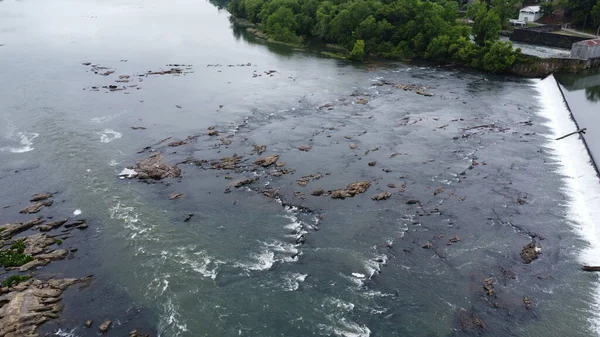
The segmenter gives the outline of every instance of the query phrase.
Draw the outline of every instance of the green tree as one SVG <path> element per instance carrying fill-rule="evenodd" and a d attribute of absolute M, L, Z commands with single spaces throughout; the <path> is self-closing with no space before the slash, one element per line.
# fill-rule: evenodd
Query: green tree
<path fill-rule="evenodd" d="M 491 0 L 490 4 L 492 9 L 498 14 L 502 26 L 506 25 L 511 17 L 515 17 L 518 12 L 519 8 L 522 4 L 522 0 Z"/>
<path fill-rule="evenodd" d="M 547 1 L 549 2 L 544 2 L 540 4 L 540 8 L 543 15 L 546 16 L 551 15 L 554 11 L 554 3 L 551 1 Z"/>
<path fill-rule="evenodd" d="M 357 40 L 354 44 L 354 46 L 349 55 L 349 59 L 356 60 L 360 61 L 364 59 L 365 55 L 365 49 L 364 51 L 365 45 L 365 41 L 363 40 Z"/>
<path fill-rule="evenodd" d="M 508 68 L 513 65 L 516 59 L 515 53 L 513 52 L 512 43 L 509 41 L 504 42 L 500 41 L 493 42 L 488 42 L 485 47 L 486 52 L 483 57 L 483 68 L 487 71 L 496 73 L 504 71 Z"/>
<path fill-rule="evenodd" d="M 267 18 L 265 27 L 267 32 L 275 39 L 284 42 L 297 44 L 302 43 L 302 38 L 298 37 L 295 33 L 298 26 L 295 20 L 293 10 L 287 7 L 280 7 Z"/>
<path fill-rule="evenodd" d="M 598 2 L 592 9 L 591 14 L 593 22 L 596 27 L 600 26 L 600 0 L 598 0 Z"/>
<path fill-rule="evenodd" d="M 468 8 L 467 15 L 473 19 L 473 34 L 475 38 L 475 42 L 480 46 L 484 46 L 487 41 L 495 41 L 499 39 L 499 32 L 501 29 L 501 24 L 500 17 L 493 8 L 488 10 L 486 3 L 477 0 Z"/>

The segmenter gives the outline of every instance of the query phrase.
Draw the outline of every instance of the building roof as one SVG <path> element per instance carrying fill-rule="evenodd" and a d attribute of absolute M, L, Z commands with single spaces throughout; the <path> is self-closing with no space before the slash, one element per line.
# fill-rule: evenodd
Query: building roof
<path fill-rule="evenodd" d="M 541 11 L 540 6 L 529 6 L 520 10 L 521 12 L 525 11 L 526 12 L 532 12 L 536 13 Z"/>
<path fill-rule="evenodd" d="M 582 41 L 589 46 L 593 46 L 600 45 L 600 39 L 594 39 L 590 40 L 588 40 Z"/>

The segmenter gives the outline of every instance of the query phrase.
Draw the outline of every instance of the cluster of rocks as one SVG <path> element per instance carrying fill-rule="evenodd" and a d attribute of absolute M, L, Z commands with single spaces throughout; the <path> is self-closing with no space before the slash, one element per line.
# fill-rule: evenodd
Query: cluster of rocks
<path fill-rule="evenodd" d="M 20 274 L 49 264 L 50 262 L 63 259 L 78 250 L 74 248 L 60 248 L 64 240 L 70 237 L 70 232 L 74 229 L 82 230 L 88 228 L 87 223 L 83 220 L 70 221 L 66 219 L 49 221 L 53 218 L 40 216 L 27 221 L 6 223 L 0 226 L 0 265 L 11 275 L 3 281 L 0 290 L 0 337 L 37 337 L 36 328 L 50 319 L 57 319 L 62 308 L 60 296 L 69 286 L 78 283 L 91 281 L 91 277 L 41 280 L 34 277 L 30 274 Z M 43 207 L 51 207 L 53 193 L 41 193 L 33 196 L 30 200 L 33 204 L 21 209 L 20 214 L 39 213 Z M 20 235 L 28 231 L 35 231 L 30 235 Z M 51 236 L 50 231 L 59 231 Z"/>
<path fill-rule="evenodd" d="M 131 84 L 132 82 L 143 83 L 143 78 L 154 75 L 168 75 L 179 76 L 194 72 L 193 71 L 192 65 L 178 64 L 167 64 L 168 69 L 163 69 L 148 71 L 144 73 L 133 75 L 119 75 L 113 82 L 118 84 L 99 85 L 88 87 L 89 91 L 100 91 L 100 89 L 106 89 L 106 92 L 125 91 L 125 94 L 129 94 L 128 89 L 134 89 L 139 90 L 142 88 L 137 84 Z M 116 70 L 112 68 L 101 66 L 97 64 L 93 64 L 90 62 L 85 62 L 81 64 L 90 67 L 90 71 L 99 76 L 107 77 L 114 74 Z"/>
<path fill-rule="evenodd" d="M 7 287 L 1 288 L 0 303 L 0 337 L 37 337 L 39 333 L 36 333 L 38 326 L 51 319 L 57 319 L 62 308 L 60 302 L 62 293 L 70 286 L 77 283 L 88 282 L 92 281 L 90 277 L 78 278 L 52 279 L 45 281 L 37 279 L 32 279 Z"/>

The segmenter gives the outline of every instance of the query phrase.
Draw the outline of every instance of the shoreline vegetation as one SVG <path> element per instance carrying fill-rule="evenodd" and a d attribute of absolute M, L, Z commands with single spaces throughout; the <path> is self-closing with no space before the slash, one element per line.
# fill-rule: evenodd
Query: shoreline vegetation
<path fill-rule="evenodd" d="M 466 16 L 472 20 L 472 26 L 466 24 L 464 18 L 459 18 L 459 5 L 456 1 L 400 0 L 393 2 L 382 0 L 340 0 L 336 1 L 322 0 L 231 0 L 226 8 L 231 14 L 230 19 L 234 25 L 263 40 L 296 48 L 307 48 L 307 41 L 316 41 L 325 47 L 321 54 L 330 57 L 355 61 L 364 61 L 368 59 L 382 59 L 398 61 L 423 60 L 438 62 L 482 70 L 492 73 L 507 73 L 528 77 L 544 77 L 556 71 L 577 72 L 591 68 L 600 67 L 600 60 L 580 60 L 560 58 L 544 58 L 523 54 L 519 48 L 513 49 L 511 41 L 500 41 L 502 29 L 517 8 L 518 1 L 507 1 L 493 0 L 489 3 L 477 0 L 466 7 Z"/>

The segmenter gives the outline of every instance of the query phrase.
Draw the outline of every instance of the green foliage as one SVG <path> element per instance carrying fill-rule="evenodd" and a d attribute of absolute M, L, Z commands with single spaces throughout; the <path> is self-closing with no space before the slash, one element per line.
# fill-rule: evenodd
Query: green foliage
<path fill-rule="evenodd" d="M 588 27 L 592 26 L 593 22 L 593 16 L 592 9 L 599 4 L 600 0 L 566 0 L 564 6 L 567 12 L 571 17 L 573 24 L 580 26 L 584 25 Z"/>
<path fill-rule="evenodd" d="M 591 15 L 593 22 L 596 27 L 599 26 L 600 26 L 600 0 L 599 0 L 597 4 L 592 8 Z"/>
<path fill-rule="evenodd" d="M 469 8 L 466 14 L 474 20 L 473 29 L 473 34 L 475 38 L 475 42 L 480 46 L 484 46 L 487 41 L 494 41 L 499 39 L 499 32 L 502 28 L 500 16 L 497 13 L 495 8 L 487 9 L 487 3 L 476 0 Z"/>
<path fill-rule="evenodd" d="M 357 40 L 354 45 L 354 46 L 349 55 L 349 58 L 353 60 L 363 60 L 365 56 L 365 41 L 363 40 Z"/>
<path fill-rule="evenodd" d="M 60 239 L 55 239 L 55 243 L 58 245 L 60 245 L 64 242 Z"/>
<path fill-rule="evenodd" d="M 302 43 L 302 38 L 296 35 L 295 32 L 298 26 L 294 17 L 292 9 L 287 7 L 279 7 L 271 14 L 267 18 L 265 27 L 268 34 L 275 39 L 282 42 L 299 44 Z"/>
<path fill-rule="evenodd" d="M 554 11 L 554 3 L 551 1 L 547 1 L 549 2 L 544 2 L 540 4 L 540 8 L 542 13 L 544 16 L 551 15 Z"/>
<path fill-rule="evenodd" d="M 27 280 L 31 278 L 31 276 L 27 275 L 13 275 L 7 278 L 1 283 L 2 287 L 8 287 L 16 285 Z"/>
<path fill-rule="evenodd" d="M 24 241 L 16 241 L 6 250 L 0 251 L 0 265 L 5 268 L 14 267 L 20 266 L 29 262 L 33 260 L 32 256 L 24 254 L 25 246 Z"/>
<path fill-rule="evenodd" d="M 271 38 L 284 42 L 296 44 L 302 43 L 305 38 L 318 40 L 325 44 L 336 44 L 350 51 L 346 57 L 355 60 L 361 60 L 371 55 L 395 59 L 421 58 L 425 59 L 455 61 L 466 65 L 494 70 L 507 68 L 499 65 L 510 63 L 511 45 L 494 45 L 499 39 L 499 32 L 502 26 L 518 9 L 519 0 L 491 0 L 491 7 L 484 1 L 476 1 L 468 7 L 468 17 L 475 21 L 472 28 L 457 21 L 459 2 L 450 0 L 232 0 L 227 8 L 235 17 L 246 19 L 259 26 Z M 501 62 L 489 55 L 486 60 L 493 63 L 487 66 L 485 56 L 493 47 L 509 54 L 502 56 L 505 62 Z M 475 38 L 475 43 L 470 39 L 471 33 Z"/>
<path fill-rule="evenodd" d="M 499 16 L 501 25 L 503 26 L 507 24 L 510 18 L 518 16 L 518 12 L 522 4 L 522 0 L 491 0 L 490 4 L 493 9 L 494 7 L 495 13 Z"/>
<path fill-rule="evenodd" d="M 494 42 L 487 42 L 484 49 L 486 50 L 483 57 L 483 67 L 486 71 L 493 72 L 501 72 L 513 65 L 516 59 L 516 56 L 512 49 L 512 43 L 509 41 L 504 42 L 500 41 L 496 41 Z"/>

